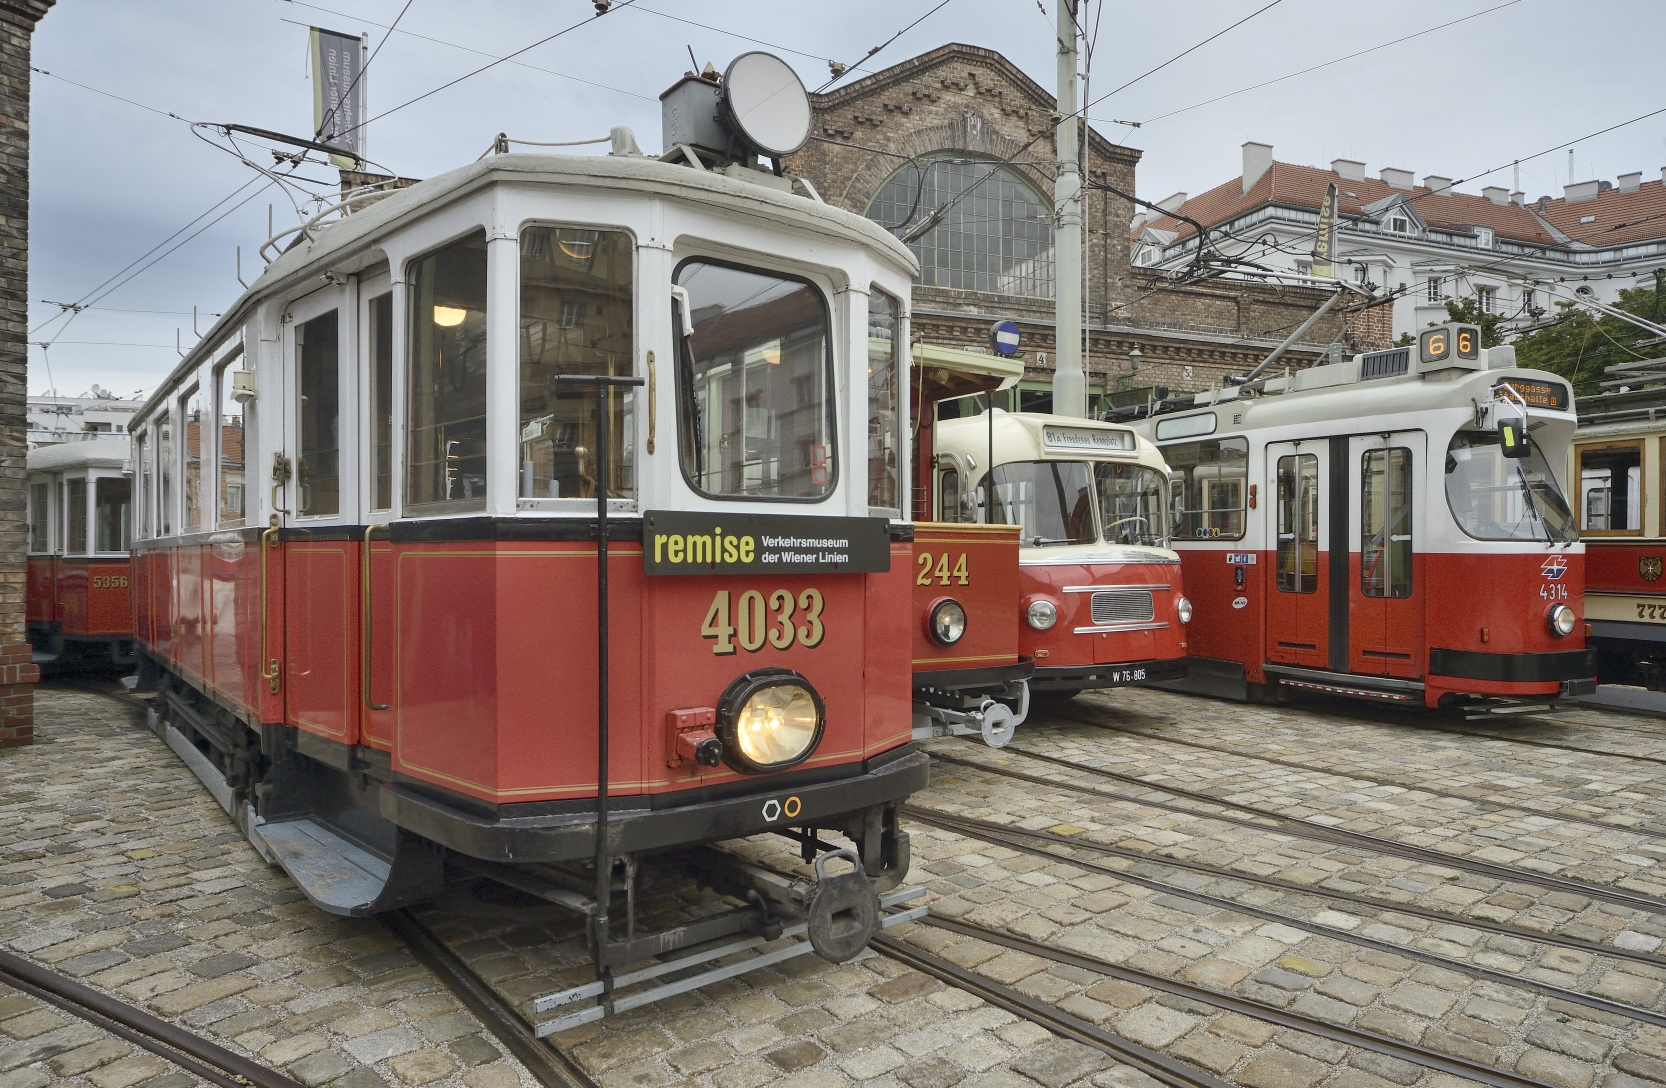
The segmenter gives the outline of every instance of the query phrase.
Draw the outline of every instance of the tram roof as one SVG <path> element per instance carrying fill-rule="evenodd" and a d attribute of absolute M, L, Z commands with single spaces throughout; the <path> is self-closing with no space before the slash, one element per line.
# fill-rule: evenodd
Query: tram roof
<path fill-rule="evenodd" d="M 26 471 L 31 473 L 46 471 L 65 471 L 89 467 L 122 468 L 131 456 L 131 444 L 126 435 L 91 440 L 55 443 L 29 450 L 26 455 Z"/>
<path fill-rule="evenodd" d="M 263 299 L 281 293 L 325 271 L 351 270 L 352 258 L 369 256 L 379 238 L 498 183 L 610 191 L 641 197 L 677 198 L 704 203 L 780 226 L 814 231 L 877 250 L 912 277 L 918 273 L 918 261 L 906 246 L 872 220 L 832 205 L 711 170 L 701 170 L 645 156 L 589 156 L 510 153 L 486 158 L 388 194 L 360 212 L 318 225 L 316 238 L 293 245 L 272 262 L 183 359 L 138 411 L 144 416 L 189 373 L 194 372 Z"/>
<path fill-rule="evenodd" d="M 1010 413 L 997 408 L 992 422 L 987 411 L 974 416 L 938 421 L 935 441 L 939 452 L 969 454 L 981 462 L 986 458 L 992 431 L 995 464 L 1040 460 L 1090 460 L 1114 463 L 1140 463 L 1167 475 L 1167 467 L 1156 447 L 1128 425 L 1038 413 Z M 1094 435 L 1127 435 L 1131 441 L 1129 449 L 1117 450 L 1109 446 L 1096 448 L 1087 436 Z M 982 478 L 982 470 L 973 470 L 972 479 Z M 1051 431 L 1055 440 L 1047 440 Z"/>

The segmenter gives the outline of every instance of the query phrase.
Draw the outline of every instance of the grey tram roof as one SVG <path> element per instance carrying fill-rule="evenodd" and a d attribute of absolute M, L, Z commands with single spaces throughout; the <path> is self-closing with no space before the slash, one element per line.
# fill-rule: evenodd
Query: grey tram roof
<path fill-rule="evenodd" d="M 29 450 L 26 455 L 26 471 L 30 473 L 52 471 L 69 471 L 87 467 L 122 468 L 131 457 L 131 444 L 126 435 L 85 441 L 56 443 Z"/>
<path fill-rule="evenodd" d="M 210 356 L 223 337 L 243 324 L 259 301 L 374 251 L 381 237 L 497 183 L 620 192 L 641 197 L 655 196 L 699 202 L 780 225 L 808 229 L 881 251 L 911 276 L 918 274 L 918 261 L 904 245 L 872 220 L 829 204 L 727 176 L 720 172 L 664 162 L 648 156 L 585 156 L 512 153 L 492 156 L 393 192 L 362 211 L 321 225 L 316 239 L 295 245 L 275 259 L 212 327 L 138 410 L 141 418 Z"/>

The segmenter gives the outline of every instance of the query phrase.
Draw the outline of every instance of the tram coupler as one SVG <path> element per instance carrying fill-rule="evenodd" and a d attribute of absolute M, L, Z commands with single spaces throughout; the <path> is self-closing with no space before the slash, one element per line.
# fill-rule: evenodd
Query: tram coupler
<path fill-rule="evenodd" d="M 917 698 L 913 705 L 914 739 L 921 740 L 944 735 L 965 736 L 980 736 L 989 747 L 1002 748 L 1011 740 L 1019 726 L 1026 720 L 1030 704 L 1030 690 L 1027 682 L 1020 681 L 1010 685 L 997 696 L 933 691 L 924 698 Z M 1017 701 L 1016 712 L 1008 701 Z"/>

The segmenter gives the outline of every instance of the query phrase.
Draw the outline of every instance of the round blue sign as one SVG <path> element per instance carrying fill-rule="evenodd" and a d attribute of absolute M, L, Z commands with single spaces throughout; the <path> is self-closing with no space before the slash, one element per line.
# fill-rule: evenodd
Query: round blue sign
<path fill-rule="evenodd" d="M 1010 319 L 996 321 L 991 327 L 989 337 L 991 350 L 1002 356 L 1011 356 L 1017 352 L 1020 341 L 1020 333 L 1016 322 Z"/>

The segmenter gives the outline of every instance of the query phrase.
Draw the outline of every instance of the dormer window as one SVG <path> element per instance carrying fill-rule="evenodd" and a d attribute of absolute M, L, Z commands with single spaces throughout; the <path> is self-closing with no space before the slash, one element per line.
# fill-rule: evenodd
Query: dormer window
<path fill-rule="evenodd" d="M 1390 228 L 1392 232 L 1400 234 L 1409 234 L 1409 222 L 1406 218 L 1400 217 L 1395 217 L 1390 220 Z"/>
<path fill-rule="evenodd" d="M 1578 221 L 1582 225 L 1595 224 L 1597 217 L 1595 214 L 1582 216 Z"/>
<path fill-rule="evenodd" d="M 1495 232 L 1492 228 L 1482 227 L 1475 228 L 1477 244 L 1483 248 L 1493 248 L 1495 237 Z"/>

